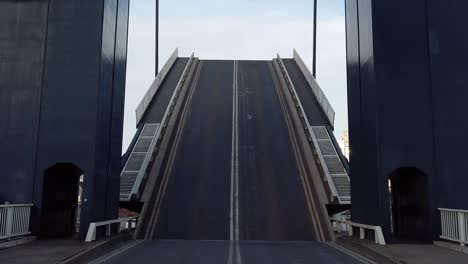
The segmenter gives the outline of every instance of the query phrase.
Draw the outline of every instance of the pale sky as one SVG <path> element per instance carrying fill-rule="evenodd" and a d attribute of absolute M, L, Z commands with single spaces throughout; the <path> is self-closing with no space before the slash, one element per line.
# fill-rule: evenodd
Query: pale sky
<path fill-rule="evenodd" d="M 282 0 L 196 0 L 160 0 L 160 69 L 175 48 L 179 47 L 179 56 L 188 56 L 192 52 L 201 59 L 248 59 L 271 60 L 278 52 L 284 58 L 292 57 L 292 50 L 296 48 L 310 69 L 312 62 L 313 25 L 313 0 L 286 1 Z M 319 5 L 317 72 L 317 80 L 336 112 L 335 135 L 339 138 L 348 125 L 347 119 L 346 57 L 345 34 L 344 0 L 319 0 Z M 154 31 L 155 1 L 151 0 L 131 0 L 126 93 L 123 151 L 126 150 L 135 132 L 135 109 L 154 79 Z"/>

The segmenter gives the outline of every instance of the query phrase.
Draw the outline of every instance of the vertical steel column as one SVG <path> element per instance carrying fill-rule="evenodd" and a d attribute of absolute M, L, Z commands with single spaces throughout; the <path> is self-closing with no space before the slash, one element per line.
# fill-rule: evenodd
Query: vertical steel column
<path fill-rule="evenodd" d="M 314 0 L 314 20 L 313 39 L 313 54 L 312 71 L 313 77 L 316 78 L 316 64 L 317 46 L 317 4 L 318 0 Z"/>
<path fill-rule="evenodd" d="M 155 76 L 157 76 L 159 72 L 159 0 L 156 0 L 155 6 L 156 4 L 155 13 Z"/>

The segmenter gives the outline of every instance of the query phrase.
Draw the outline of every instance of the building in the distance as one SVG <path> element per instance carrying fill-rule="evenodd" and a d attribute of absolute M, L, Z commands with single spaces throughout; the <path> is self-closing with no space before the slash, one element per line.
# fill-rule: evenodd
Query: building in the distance
<path fill-rule="evenodd" d="M 343 131 L 342 135 L 338 141 L 339 146 L 341 149 L 344 156 L 349 160 L 349 155 L 350 151 L 349 144 L 349 136 L 348 129 L 347 129 Z"/>

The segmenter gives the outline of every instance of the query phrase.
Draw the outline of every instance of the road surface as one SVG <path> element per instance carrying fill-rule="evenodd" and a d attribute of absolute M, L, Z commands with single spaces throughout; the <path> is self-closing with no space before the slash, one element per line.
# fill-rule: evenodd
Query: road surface
<path fill-rule="evenodd" d="M 189 104 L 181 138 L 174 142 L 175 158 L 167 163 L 169 169 L 167 186 L 163 184 L 159 192 L 164 193 L 154 221 L 151 238 L 156 239 L 212 240 L 255 240 L 288 241 L 312 241 L 317 239 L 311 217 L 312 212 L 308 209 L 299 171 L 277 87 L 269 61 L 201 61 L 199 73 Z"/>
<path fill-rule="evenodd" d="M 102 258 L 96 263 L 119 264 L 143 263 L 186 264 L 218 264 L 227 263 L 246 264 L 257 264 L 261 263 L 276 264 L 299 264 L 320 263 L 333 264 L 344 263 L 349 264 L 366 263 L 331 246 L 329 244 L 317 242 L 272 242 L 246 241 L 240 242 L 237 246 L 235 242 L 223 241 L 147 241 L 139 243 L 137 242 L 134 246 L 127 250 L 122 252 L 116 252 Z"/>

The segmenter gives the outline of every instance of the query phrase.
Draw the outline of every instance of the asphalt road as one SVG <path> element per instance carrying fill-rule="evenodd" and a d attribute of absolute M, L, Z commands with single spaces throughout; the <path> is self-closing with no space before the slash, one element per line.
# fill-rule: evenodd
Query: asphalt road
<path fill-rule="evenodd" d="M 190 94 L 182 132 L 175 137 L 175 156 L 166 160 L 169 170 L 167 183 L 160 205 L 156 219 L 152 224 L 154 228 L 153 241 L 141 241 L 131 247 L 120 251 L 117 255 L 104 257 L 105 263 L 249 263 L 360 263 L 356 259 L 325 243 L 315 242 L 317 237 L 307 203 L 281 100 L 270 61 L 202 61 L 193 90 Z M 292 74 L 295 81 L 301 81 L 296 72 Z M 318 113 L 314 113 L 317 120 L 325 117 Z M 319 111 L 310 107 L 310 111 Z"/>
<path fill-rule="evenodd" d="M 286 240 L 305 241 L 314 240 L 316 236 L 313 231 L 297 164 L 292 148 L 288 130 L 269 63 L 265 61 L 244 61 L 239 63 L 239 148 L 240 226 L 240 240 Z"/>
<path fill-rule="evenodd" d="M 162 203 L 160 216 L 156 223 L 156 230 L 154 238 L 165 239 L 225 240 L 229 240 L 229 222 L 231 155 L 232 123 L 233 83 L 233 61 L 203 61 L 198 83 L 195 88 L 182 138 L 177 153 L 169 180 L 165 196 Z"/>
<path fill-rule="evenodd" d="M 313 241 L 317 238 L 304 191 L 299 170 L 272 70 L 270 61 L 202 61 L 198 79 L 189 102 L 189 109 L 180 139 L 175 146 L 176 152 L 173 163 L 169 162 L 168 184 L 163 186 L 164 191 L 154 190 L 164 193 L 154 221 L 150 224 L 153 226 L 152 239 L 212 240 L 257 240 L 280 241 Z M 155 106 L 151 106 L 147 118 L 156 116 Z M 178 61 L 174 70 L 180 67 L 181 61 Z M 156 98 L 153 105 L 161 99 Z"/>
<path fill-rule="evenodd" d="M 219 264 L 223 263 L 250 264 L 266 263 L 273 264 L 285 264 L 318 263 L 336 264 L 340 263 L 353 264 L 361 262 L 337 249 L 324 243 L 314 242 L 269 242 L 243 241 L 238 243 L 226 241 L 146 241 L 136 245 L 128 250 L 104 258 L 102 263 L 115 264 L 140 263 L 188 264 Z"/>

